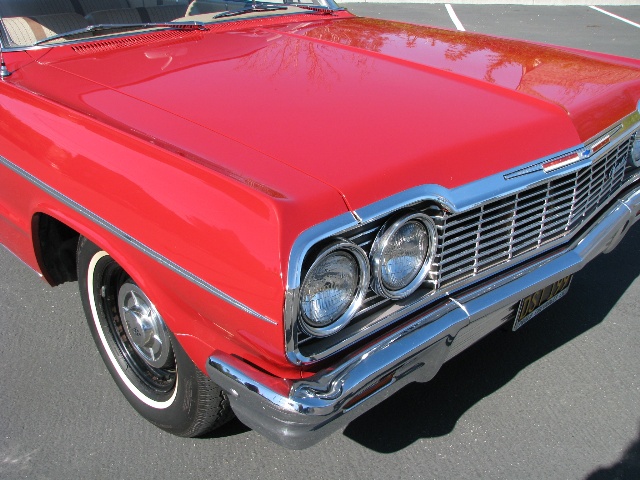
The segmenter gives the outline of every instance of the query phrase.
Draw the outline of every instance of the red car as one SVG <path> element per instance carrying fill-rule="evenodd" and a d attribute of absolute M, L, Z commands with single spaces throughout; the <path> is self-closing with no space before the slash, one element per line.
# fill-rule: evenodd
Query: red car
<path fill-rule="evenodd" d="M 0 0 L 2 59 L 0 75 L 0 241 L 52 285 L 77 280 L 91 332 L 113 378 L 134 408 L 157 426 L 178 435 L 196 437 L 222 424 L 234 413 L 247 425 L 288 448 L 311 446 L 408 383 L 429 381 L 445 362 L 499 326 L 516 330 L 567 292 L 573 274 L 600 253 L 612 250 L 640 215 L 640 60 L 447 30 L 356 17 L 329 0 L 268 2 L 201 0 Z"/>

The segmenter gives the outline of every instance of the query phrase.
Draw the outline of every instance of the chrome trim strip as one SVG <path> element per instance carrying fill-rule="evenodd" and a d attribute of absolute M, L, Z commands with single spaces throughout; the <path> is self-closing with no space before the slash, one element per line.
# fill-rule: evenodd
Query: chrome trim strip
<path fill-rule="evenodd" d="M 315 444 L 411 382 L 426 382 L 435 376 L 443 364 L 496 328 L 512 320 L 513 307 L 519 300 L 552 283 L 581 269 L 598 255 L 610 251 L 640 218 L 640 184 L 613 203 L 594 224 L 561 250 L 536 261 L 519 270 L 473 287 L 452 297 L 439 307 L 418 317 L 409 324 L 390 332 L 334 364 L 330 364 L 311 377 L 300 380 L 278 379 L 258 370 L 241 360 L 222 352 L 214 352 L 206 367 L 210 378 L 228 393 L 232 408 L 243 423 L 279 444 L 291 449 L 303 449 Z"/>
<path fill-rule="evenodd" d="M 287 288 L 293 285 L 300 287 L 302 263 L 309 249 L 316 244 L 322 239 L 332 236 L 337 236 L 341 233 L 356 227 L 358 224 L 350 211 L 345 213 L 314 226 L 303 232 L 297 237 L 292 248 L 290 255 L 289 269 L 287 279 Z"/>
<path fill-rule="evenodd" d="M 290 256 L 284 314 L 286 352 L 288 359 L 296 365 L 316 362 L 345 348 L 379 329 L 448 295 L 482 279 L 523 262 L 543 252 L 539 251 L 524 255 L 506 265 L 500 265 L 485 272 L 479 277 L 475 277 L 447 288 L 447 292 L 428 292 L 417 298 L 421 289 L 403 301 L 401 307 L 396 308 L 374 320 L 348 339 L 343 339 L 328 349 L 305 356 L 300 353 L 295 343 L 294 330 L 297 314 L 298 293 L 300 284 L 300 271 L 305 255 L 317 243 L 333 236 L 348 236 L 348 231 L 371 222 L 384 218 L 401 209 L 431 201 L 454 214 L 469 210 L 564 176 L 589 166 L 594 160 L 606 155 L 632 132 L 640 127 L 640 111 L 634 111 L 611 127 L 582 144 L 534 161 L 518 169 L 500 173 L 451 189 L 432 184 L 418 186 L 386 198 L 358 210 L 357 215 L 363 222 L 355 223 L 351 214 L 345 214 L 317 225 L 302 233 L 295 241 Z M 542 164 L 562 156 L 584 150 L 606 135 L 610 136 L 610 143 L 591 156 L 548 173 L 542 171 Z M 568 236 L 545 244 L 546 251 L 570 241 L 572 237 Z M 611 198 L 640 178 L 640 171 L 626 181 L 617 191 L 612 193 Z M 602 207 L 591 214 L 591 219 L 602 211 Z"/>
<path fill-rule="evenodd" d="M 106 230 L 166 267 L 210 293 L 239 309 L 259 319 L 277 326 L 277 322 L 257 312 L 170 260 L 147 246 L 120 229 L 48 185 L 0 155 L 0 163 L 19 175 L 62 203 Z"/>
<path fill-rule="evenodd" d="M 357 211 L 364 224 L 385 216 L 397 210 L 428 201 L 433 201 L 439 203 L 451 213 L 457 213 L 474 208 L 495 200 L 512 195 L 522 190 L 581 169 L 589 165 L 596 156 L 587 158 L 547 174 L 542 171 L 541 164 L 562 156 L 576 152 L 585 147 L 585 143 L 534 161 L 524 167 L 506 172 L 502 172 L 450 190 L 434 184 L 418 186 L 374 203 Z M 609 129 L 588 142 L 589 145 L 608 132 L 615 131 L 611 136 L 611 143 L 597 153 L 597 157 L 603 155 L 620 141 L 625 134 L 640 127 L 640 112 L 634 112 L 618 123 L 618 126 Z M 513 173 L 523 172 L 530 173 L 538 173 L 534 176 Z M 617 129 L 620 124 L 625 128 Z M 505 182 L 507 174 L 509 182 Z"/>
<path fill-rule="evenodd" d="M 625 122 L 634 121 L 634 117 L 638 117 L 635 111 L 614 127 L 596 136 L 584 143 L 570 149 L 552 155 L 536 161 L 534 164 L 521 168 L 516 169 L 504 174 L 505 181 L 524 175 L 540 171 L 544 171 L 544 165 L 557 159 L 574 154 L 576 154 L 578 158 L 575 162 L 550 169 L 547 169 L 545 173 L 548 173 L 560 168 L 560 170 L 581 160 L 585 160 L 597 154 L 600 150 L 593 152 L 592 149 L 597 143 L 609 137 L 610 142 L 614 142 L 623 134 L 628 130 L 633 130 L 633 125 L 624 127 Z M 640 117 L 636 120 L 640 126 Z"/>
<path fill-rule="evenodd" d="M 363 223 L 362 219 L 359 217 L 358 213 L 354 210 L 355 211 L 351 211 L 351 213 L 353 216 L 356 222 L 359 224 Z"/>

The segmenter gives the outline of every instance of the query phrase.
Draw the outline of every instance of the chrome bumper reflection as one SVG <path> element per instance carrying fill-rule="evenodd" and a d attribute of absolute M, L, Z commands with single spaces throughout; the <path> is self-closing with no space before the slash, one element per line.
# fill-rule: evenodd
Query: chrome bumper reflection
<path fill-rule="evenodd" d="M 385 399 L 410 382 L 425 382 L 431 379 L 445 362 L 511 318 L 514 305 L 521 299 L 541 288 L 579 270 L 599 254 L 611 251 L 640 216 L 640 186 L 635 186 L 633 191 L 622 196 L 568 246 L 535 262 L 449 298 L 431 309 L 418 315 L 404 327 L 394 330 L 372 345 L 365 347 L 305 380 L 291 381 L 274 378 L 229 355 L 216 352 L 209 360 L 207 370 L 212 380 L 227 392 L 234 412 L 248 426 L 287 448 L 300 449 L 313 445 Z"/>

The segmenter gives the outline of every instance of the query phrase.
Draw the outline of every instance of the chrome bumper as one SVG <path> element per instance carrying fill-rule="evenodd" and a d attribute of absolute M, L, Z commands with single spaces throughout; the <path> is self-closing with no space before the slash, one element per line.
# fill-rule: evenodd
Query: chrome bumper
<path fill-rule="evenodd" d="M 452 296 L 432 309 L 418 315 L 405 326 L 388 333 L 374 344 L 365 347 L 307 379 L 294 381 L 274 378 L 229 355 L 217 352 L 209 358 L 207 371 L 212 380 L 228 393 L 232 408 L 240 420 L 246 425 L 287 448 L 300 449 L 313 445 L 385 399 L 408 383 L 429 381 L 446 361 L 513 317 L 513 309 L 519 300 L 560 279 L 579 270 L 599 254 L 611 251 L 640 217 L 640 186 L 636 185 L 632 191 L 622 196 L 579 236 L 561 250 L 474 288 Z"/>

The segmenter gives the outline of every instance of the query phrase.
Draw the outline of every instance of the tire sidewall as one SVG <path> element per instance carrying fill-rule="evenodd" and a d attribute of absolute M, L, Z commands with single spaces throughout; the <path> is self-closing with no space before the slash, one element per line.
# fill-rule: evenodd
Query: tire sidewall
<path fill-rule="evenodd" d="M 132 406 L 146 419 L 162 429 L 178 435 L 187 434 L 196 417 L 197 408 L 193 403 L 198 397 L 198 382 L 194 380 L 197 374 L 196 368 L 170 331 L 168 334 L 173 347 L 177 375 L 174 387 L 170 392 L 159 394 L 151 389 L 137 376 L 118 347 L 108 326 L 103 306 L 100 300 L 101 276 L 106 266 L 114 260 L 104 251 L 86 239 L 81 239 L 78 248 L 78 277 L 82 303 L 90 330 L 100 353 L 111 375 L 122 392 Z"/>

